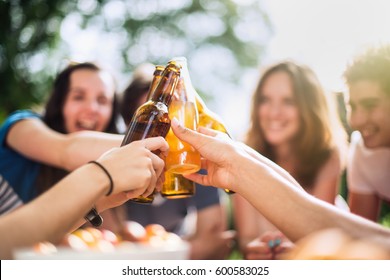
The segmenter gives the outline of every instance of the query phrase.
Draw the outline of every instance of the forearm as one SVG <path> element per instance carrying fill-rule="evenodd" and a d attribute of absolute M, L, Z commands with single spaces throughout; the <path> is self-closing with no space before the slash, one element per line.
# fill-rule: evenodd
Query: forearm
<path fill-rule="evenodd" d="M 83 132 L 79 132 L 65 135 L 66 138 L 64 150 L 63 148 L 60 158 L 61 162 L 60 166 L 66 169 L 66 170 L 71 171 L 92 160 L 95 160 L 107 151 L 115 147 L 119 147 L 123 139 L 123 135 L 118 135 L 98 132 L 90 131 Z"/>
<path fill-rule="evenodd" d="M 1 248 L 0 253 L 2 258 L 9 258 L 13 248 L 31 245 L 44 240 L 55 242 L 59 240 L 68 232 L 73 229 L 75 225 L 90 209 L 96 200 L 106 192 L 109 186 L 109 183 L 104 173 L 93 173 L 93 165 L 87 165 L 75 171 L 61 181 L 51 189 L 30 203 L 11 213 L 2 217 L 0 224 Z"/>
<path fill-rule="evenodd" d="M 6 142 L 9 147 L 29 159 L 71 171 L 77 168 L 91 160 L 95 160 L 101 155 L 113 147 L 119 147 L 124 135 L 118 135 L 92 131 L 85 131 L 67 134 L 62 134 L 47 127 L 41 120 L 35 119 L 26 119 L 14 124 L 8 133 Z"/>
<path fill-rule="evenodd" d="M 285 170 L 278 165 L 274 163 L 274 162 L 263 156 L 262 156 L 254 150 L 248 146 L 244 144 L 237 142 L 240 146 L 244 148 L 247 153 L 255 160 L 268 165 L 269 166 L 279 175 L 297 187 L 301 188 L 301 187 L 297 181 Z"/>
<path fill-rule="evenodd" d="M 241 170 L 239 192 L 257 209 L 271 222 L 281 230 L 290 240 L 295 241 L 313 232 L 326 228 L 336 227 L 344 230 L 351 235 L 361 238 L 367 238 L 376 233 L 379 239 L 384 239 L 390 232 L 373 223 L 371 223 L 364 219 L 346 213 L 327 203 L 321 201 L 304 192 L 302 189 L 298 188 L 288 181 L 282 179 L 268 166 L 261 166 L 261 163 L 247 160 L 246 164 L 240 163 L 241 166 L 246 166 L 246 168 Z M 388 237 L 386 242 L 390 247 Z"/>

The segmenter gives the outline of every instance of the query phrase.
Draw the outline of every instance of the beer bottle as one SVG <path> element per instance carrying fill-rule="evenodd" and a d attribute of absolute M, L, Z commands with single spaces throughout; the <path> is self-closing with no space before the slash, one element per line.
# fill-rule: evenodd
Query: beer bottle
<path fill-rule="evenodd" d="M 165 137 L 170 128 L 170 119 L 168 115 L 168 108 L 172 100 L 172 97 L 178 81 L 180 77 L 180 71 L 181 67 L 178 63 L 170 62 L 165 68 L 161 75 L 161 78 L 156 88 L 148 101 L 139 107 L 133 117 L 129 125 L 121 146 L 125 145 L 133 141 L 139 140 L 147 138 L 160 136 Z M 143 203 L 152 203 L 154 196 L 153 194 L 147 197 L 140 196 L 131 200 L 133 201 Z"/>
<path fill-rule="evenodd" d="M 156 65 L 155 68 L 155 70 L 153 74 L 153 79 L 149 88 L 148 94 L 146 100 L 148 101 L 152 96 L 157 86 L 161 79 L 162 74 L 165 68 L 165 66 L 161 65 Z"/>
<path fill-rule="evenodd" d="M 223 122 L 218 115 L 213 112 L 209 109 L 207 107 L 204 102 L 196 91 L 195 90 L 195 95 L 196 103 L 199 115 L 199 125 L 205 127 L 220 131 L 226 134 L 231 138 Z M 233 194 L 236 193 L 228 189 L 224 189 L 227 194 Z"/>
<path fill-rule="evenodd" d="M 169 115 L 170 119 L 175 118 L 185 127 L 193 130 L 197 130 L 199 118 L 196 104 L 194 90 L 192 86 L 185 57 L 173 60 L 181 65 L 181 76 L 176 87 L 172 102 L 169 108 Z M 169 151 L 165 159 L 166 166 L 166 170 L 178 174 L 188 174 L 196 172 L 201 168 L 201 158 L 199 152 L 196 150 L 189 144 L 177 138 L 170 129 L 166 139 L 169 145 Z"/>
<path fill-rule="evenodd" d="M 166 198 L 169 199 L 173 199 L 186 198 L 191 196 L 195 194 L 196 188 L 196 187 L 194 182 L 184 177 L 180 174 L 177 174 L 167 171 L 165 173 L 165 180 L 161 191 L 161 195 Z"/>
<path fill-rule="evenodd" d="M 194 173 L 200 169 L 201 161 L 200 154 L 193 147 L 177 138 L 170 129 L 166 138 L 170 148 L 168 154 L 165 160 L 166 166 L 165 181 L 161 191 L 161 195 L 169 199 L 183 198 L 191 196 L 195 194 L 195 183 L 185 178 L 180 174 L 189 173 Z M 182 125 L 191 129 L 196 130 L 198 125 L 198 115 L 195 98 L 194 89 L 191 82 L 187 66 L 186 58 L 181 57 L 171 60 L 181 64 L 181 77 L 176 88 L 172 103 L 169 109 L 169 114 L 170 118 L 176 117 Z"/>

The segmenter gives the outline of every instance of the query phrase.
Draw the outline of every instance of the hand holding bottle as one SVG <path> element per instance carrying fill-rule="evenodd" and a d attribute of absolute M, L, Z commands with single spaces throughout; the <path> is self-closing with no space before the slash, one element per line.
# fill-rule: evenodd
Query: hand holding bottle
<path fill-rule="evenodd" d="M 149 93 L 150 99 L 138 108 L 130 123 L 123 141 L 122 146 L 137 140 L 145 139 L 146 138 L 160 136 L 165 137 L 170 128 L 170 120 L 168 114 L 168 108 L 171 103 L 174 91 L 180 76 L 180 65 L 173 63 L 169 63 L 165 68 L 161 75 L 160 81 L 156 87 L 153 93 Z M 153 200 L 153 193 L 147 197 L 143 196 L 133 199 L 133 201 L 141 203 L 151 203 Z"/>

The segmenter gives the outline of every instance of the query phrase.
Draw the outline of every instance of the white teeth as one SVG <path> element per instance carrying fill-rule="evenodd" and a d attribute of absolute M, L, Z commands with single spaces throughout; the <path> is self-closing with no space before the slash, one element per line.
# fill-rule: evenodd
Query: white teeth
<path fill-rule="evenodd" d="M 96 126 L 96 122 L 95 121 L 87 120 L 82 120 L 78 122 L 78 124 L 81 128 L 89 130 L 94 130 Z"/>
<path fill-rule="evenodd" d="M 283 128 L 283 125 L 280 123 L 271 123 L 269 126 L 270 129 L 274 130 L 278 130 Z"/>

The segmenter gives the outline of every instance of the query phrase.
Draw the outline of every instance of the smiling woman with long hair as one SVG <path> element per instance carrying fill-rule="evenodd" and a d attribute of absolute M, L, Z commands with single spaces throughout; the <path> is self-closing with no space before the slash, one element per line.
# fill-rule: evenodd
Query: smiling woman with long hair
<path fill-rule="evenodd" d="M 72 64 L 59 73 L 54 83 L 52 92 L 46 104 L 42 119 L 45 124 L 53 130 L 64 134 L 87 130 L 114 133 L 118 133 L 116 122 L 119 115 L 119 107 L 117 95 L 115 92 L 115 84 L 112 76 L 97 65 L 89 62 Z M 43 192 L 66 175 L 69 171 L 50 165 L 41 165 L 39 174 L 36 181 L 36 188 L 39 194 Z"/>
<path fill-rule="evenodd" d="M 263 74 L 253 96 L 251 116 L 251 123 L 245 141 L 248 145 L 285 169 L 304 187 L 306 191 L 316 197 L 333 204 L 338 191 L 339 178 L 344 168 L 344 162 L 347 139 L 346 135 L 333 105 L 322 88 L 316 75 L 309 67 L 290 61 L 283 61 L 268 68 Z M 235 217 L 242 249 L 253 239 L 269 230 L 275 230 L 275 228 L 259 215 L 255 209 L 238 195 L 234 198 L 235 206 Z M 273 237 L 278 244 L 284 239 L 280 233 Z M 266 259 L 272 257 L 268 251 Z"/>
<path fill-rule="evenodd" d="M 57 75 L 52 92 L 46 105 L 43 115 L 27 110 L 16 111 L 8 117 L 0 128 L 0 172 L 23 201 L 27 202 L 45 191 L 61 179 L 70 171 L 91 160 L 95 159 L 110 148 L 120 145 L 123 136 L 113 134 L 117 132 L 115 123 L 118 113 L 115 89 L 115 83 L 113 77 L 93 63 L 86 62 L 70 65 Z M 100 132 L 110 132 L 110 134 Z"/>

